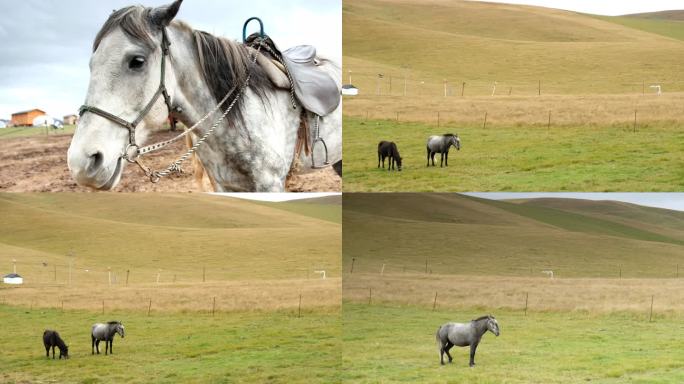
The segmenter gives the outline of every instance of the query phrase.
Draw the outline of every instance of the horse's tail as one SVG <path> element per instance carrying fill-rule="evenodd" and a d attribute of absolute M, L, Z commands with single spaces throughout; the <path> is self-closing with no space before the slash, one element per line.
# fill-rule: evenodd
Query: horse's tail
<path fill-rule="evenodd" d="M 440 336 L 441 325 L 437 330 L 435 336 L 435 340 L 437 345 L 438 353 L 440 356 L 441 359 L 442 342 Z"/>

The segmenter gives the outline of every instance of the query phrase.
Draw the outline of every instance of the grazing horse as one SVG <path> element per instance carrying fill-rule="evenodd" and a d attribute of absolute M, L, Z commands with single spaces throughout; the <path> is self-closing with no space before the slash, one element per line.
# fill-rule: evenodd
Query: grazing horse
<path fill-rule="evenodd" d="M 397 147 L 395 143 L 386 141 L 381 141 L 378 145 L 378 167 L 379 169 L 382 161 L 382 168 L 384 168 L 385 159 L 389 157 L 388 171 L 393 170 L 396 162 L 397 169 L 400 171 L 402 170 L 402 159 L 400 155 Z"/>
<path fill-rule="evenodd" d="M 118 185 L 127 162 L 137 162 L 154 182 L 171 173 L 180 171 L 181 157 L 162 172 L 155 172 L 143 166 L 141 154 L 151 153 L 165 143 L 153 144 L 146 153 L 141 151 L 150 133 L 164 125 L 170 117 L 190 127 L 198 123 L 196 130 L 187 132 L 205 171 L 217 192 L 283 192 L 288 174 L 309 173 L 313 168 L 341 162 L 342 150 L 341 68 L 330 60 L 317 56 L 313 50 L 304 51 L 301 61 L 291 67 L 295 85 L 300 86 L 296 73 L 300 73 L 302 81 L 308 80 L 307 74 L 315 74 L 329 82 L 306 82 L 313 90 L 305 94 L 316 100 L 324 100 L 315 90 L 325 88 L 325 106 L 316 111 L 309 105 L 305 107 L 306 97 L 291 97 L 291 80 L 266 54 L 266 48 L 259 52 L 252 46 L 197 30 L 175 18 L 183 1 L 177 0 L 170 4 L 157 7 L 129 6 L 113 12 L 95 37 L 90 64 L 90 81 L 79 121 L 68 151 L 68 166 L 72 176 L 79 185 L 108 191 Z M 324 139 L 327 149 L 327 163 L 321 161 L 326 157 L 322 144 L 314 145 L 319 138 Z M 293 68 L 306 67 L 298 72 Z M 221 120 L 222 113 L 228 114 Z"/>
<path fill-rule="evenodd" d="M 59 359 L 68 359 L 68 347 L 65 343 L 61 338 L 58 332 L 53 330 L 45 330 L 43 334 L 43 340 L 46 351 L 46 355 L 49 359 L 50 352 L 49 354 L 50 348 L 52 348 L 52 358 L 55 359 L 55 346 L 57 346 L 59 350 Z"/>
<path fill-rule="evenodd" d="M 443 357 L 446 352 L 450 364 L 452 361 L 452 357 L 448 351 L 454 346 L 465 347 L 470 346 L 470 367 L 475 366 L 475 353 L 478 345 L 482 337 L 488 330 L 497 336 L 500 334 L 498 323 L 494 317 L 490 315 L 486 315 L 465 324 L 461 323 L 448 323 L 441 326 L 436 333 L 436 340 L 439 346 L 440 358 L 440 363 L 444 365 Z"/>
<path fill-rule="evenodd" d="M 454 134 L 445 134 L 440 136 L 430 136 L 427 141 L 427 166 L 430 166 L 430 159 L 432 159 L 432 165 L 435 166 L 434 159 L 436 153 L 441 153 L 440 167 L 444 166 L 448 166 L 448 155 L 450 146 L 454 146 L 458 150 L 460 150 L 460 138 Z"/>
<path fill-rule="evenodd" d="M 97 323 L 92 326 L 91 336 L 92 346 L 92 354 L 95 354 L 95 350 L 99 355 L 99 342 L 104 340 L 106 344 L 105 354 L 109 353 L 113 355 L 113 340 L 116 333 L 118 333 L 123 339 L 124 335 L 124 327 L 120 321 L 111 321 L 105 324 L 101 323 Z"/>

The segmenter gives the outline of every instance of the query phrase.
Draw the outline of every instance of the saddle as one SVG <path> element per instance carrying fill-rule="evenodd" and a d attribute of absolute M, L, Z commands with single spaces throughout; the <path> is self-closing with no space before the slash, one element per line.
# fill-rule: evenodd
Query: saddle
<path fill-rule="evenodd" d="M 303 45 L 293 47 L 281 52 L 271 38 L 262 33 L 255 33 L 244 39 L 245 43 L 252 48 L 260 47 L 262 54 L 257 57 L 257 62 L 263 68 L 274 85 L 278 88 L 291 91 L 293 107 L 296 107 L 295 98 L 304 109 L 297 140 L 296 149 L 297 154 L 303 149 L 306 154 L 311 154 L 315 145 L 320 142 L 324 147 L 325 155 L 323 167 L 329 164 L 327 157 L 327 146 L 320 136 L 319 127 L 319 117 L 328 115 L 338 107 L 341 99 L 341 91 L 336 81 L 327 73 L 319 68 L 321 61 L 317 58 L 315 46 Z M 312 138 L 306 119 L 306 110 L 315 116 L 314 134 Z M 322 168 L 316 164 L 312 154 L 312 168 Z"/>

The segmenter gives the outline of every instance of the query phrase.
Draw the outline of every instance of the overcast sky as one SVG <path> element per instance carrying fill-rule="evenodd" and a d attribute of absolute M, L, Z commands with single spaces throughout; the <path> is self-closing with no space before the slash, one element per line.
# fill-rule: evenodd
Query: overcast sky
<path fill-rule="evenodd" d="M 66 114 L 75 113 L 84 100 L 89 78 L 88 62 L 91 54 L 92 40 L 113 9 L 140 3 L 146 6 L 156 6 L 168 3 L 172 0 L 109 0 L 105 1 L 51 0 L 0 0 L 0 101 L 0 119 L 9 119 L 11 113 L 34 108 L 41 108 L 50 115 L 60 119 Z M 321 54 L 340 62 L 342 55 L 341 0 L 291 0 L 285 1 L 263 0 L 233 1 L 225 0 L 185 0 L 177 17 L 189 23 L 193 28 L 240 40 L 244 21 L 251 16 L 258 16 L 264 21 L 266 33 L 270 35 L 282 49 L 301 44 L 315 45 Z M 257 23 L 251 25 L 250 31 L 256 31 Z"/>
<path fill-rule="evenodd" d="M 675 10 L 684 9 L 684 1 L 680 0 L 507 0 L 503 1 L 497 0 L 488 0 L 487 2 L 533 5 L 574 11 L 594 14 L 614 16 L 627 14 L 649 12 L 667 10 Z"/>
<path fill-rule="evenodd" d="M 496 200 L 523 199 L 530 198 L 569 198 L 591 200 L 605 200 L 626 202 L 644 206 L 654 207 L 680 211 L 684 211 L 684 193 L 545 193 L 541 192 L 537 193 L 516 193 L 495 192 L 491 193 L 466 193 L 464 194 L 487 199 Z"/>

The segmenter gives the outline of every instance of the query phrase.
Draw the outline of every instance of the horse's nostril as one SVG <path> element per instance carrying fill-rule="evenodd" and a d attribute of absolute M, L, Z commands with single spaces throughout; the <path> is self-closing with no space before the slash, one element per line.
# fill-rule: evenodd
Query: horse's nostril
<path fill-rule="evenodd" d="M 89 170 L 93 171 L 99 169 L 102 165 L 104 157 L 103 157 L 102 153 L 98 151 L 91 155 L 90 156 L 89 161 L 90 159 L 89 166 Z"/>

